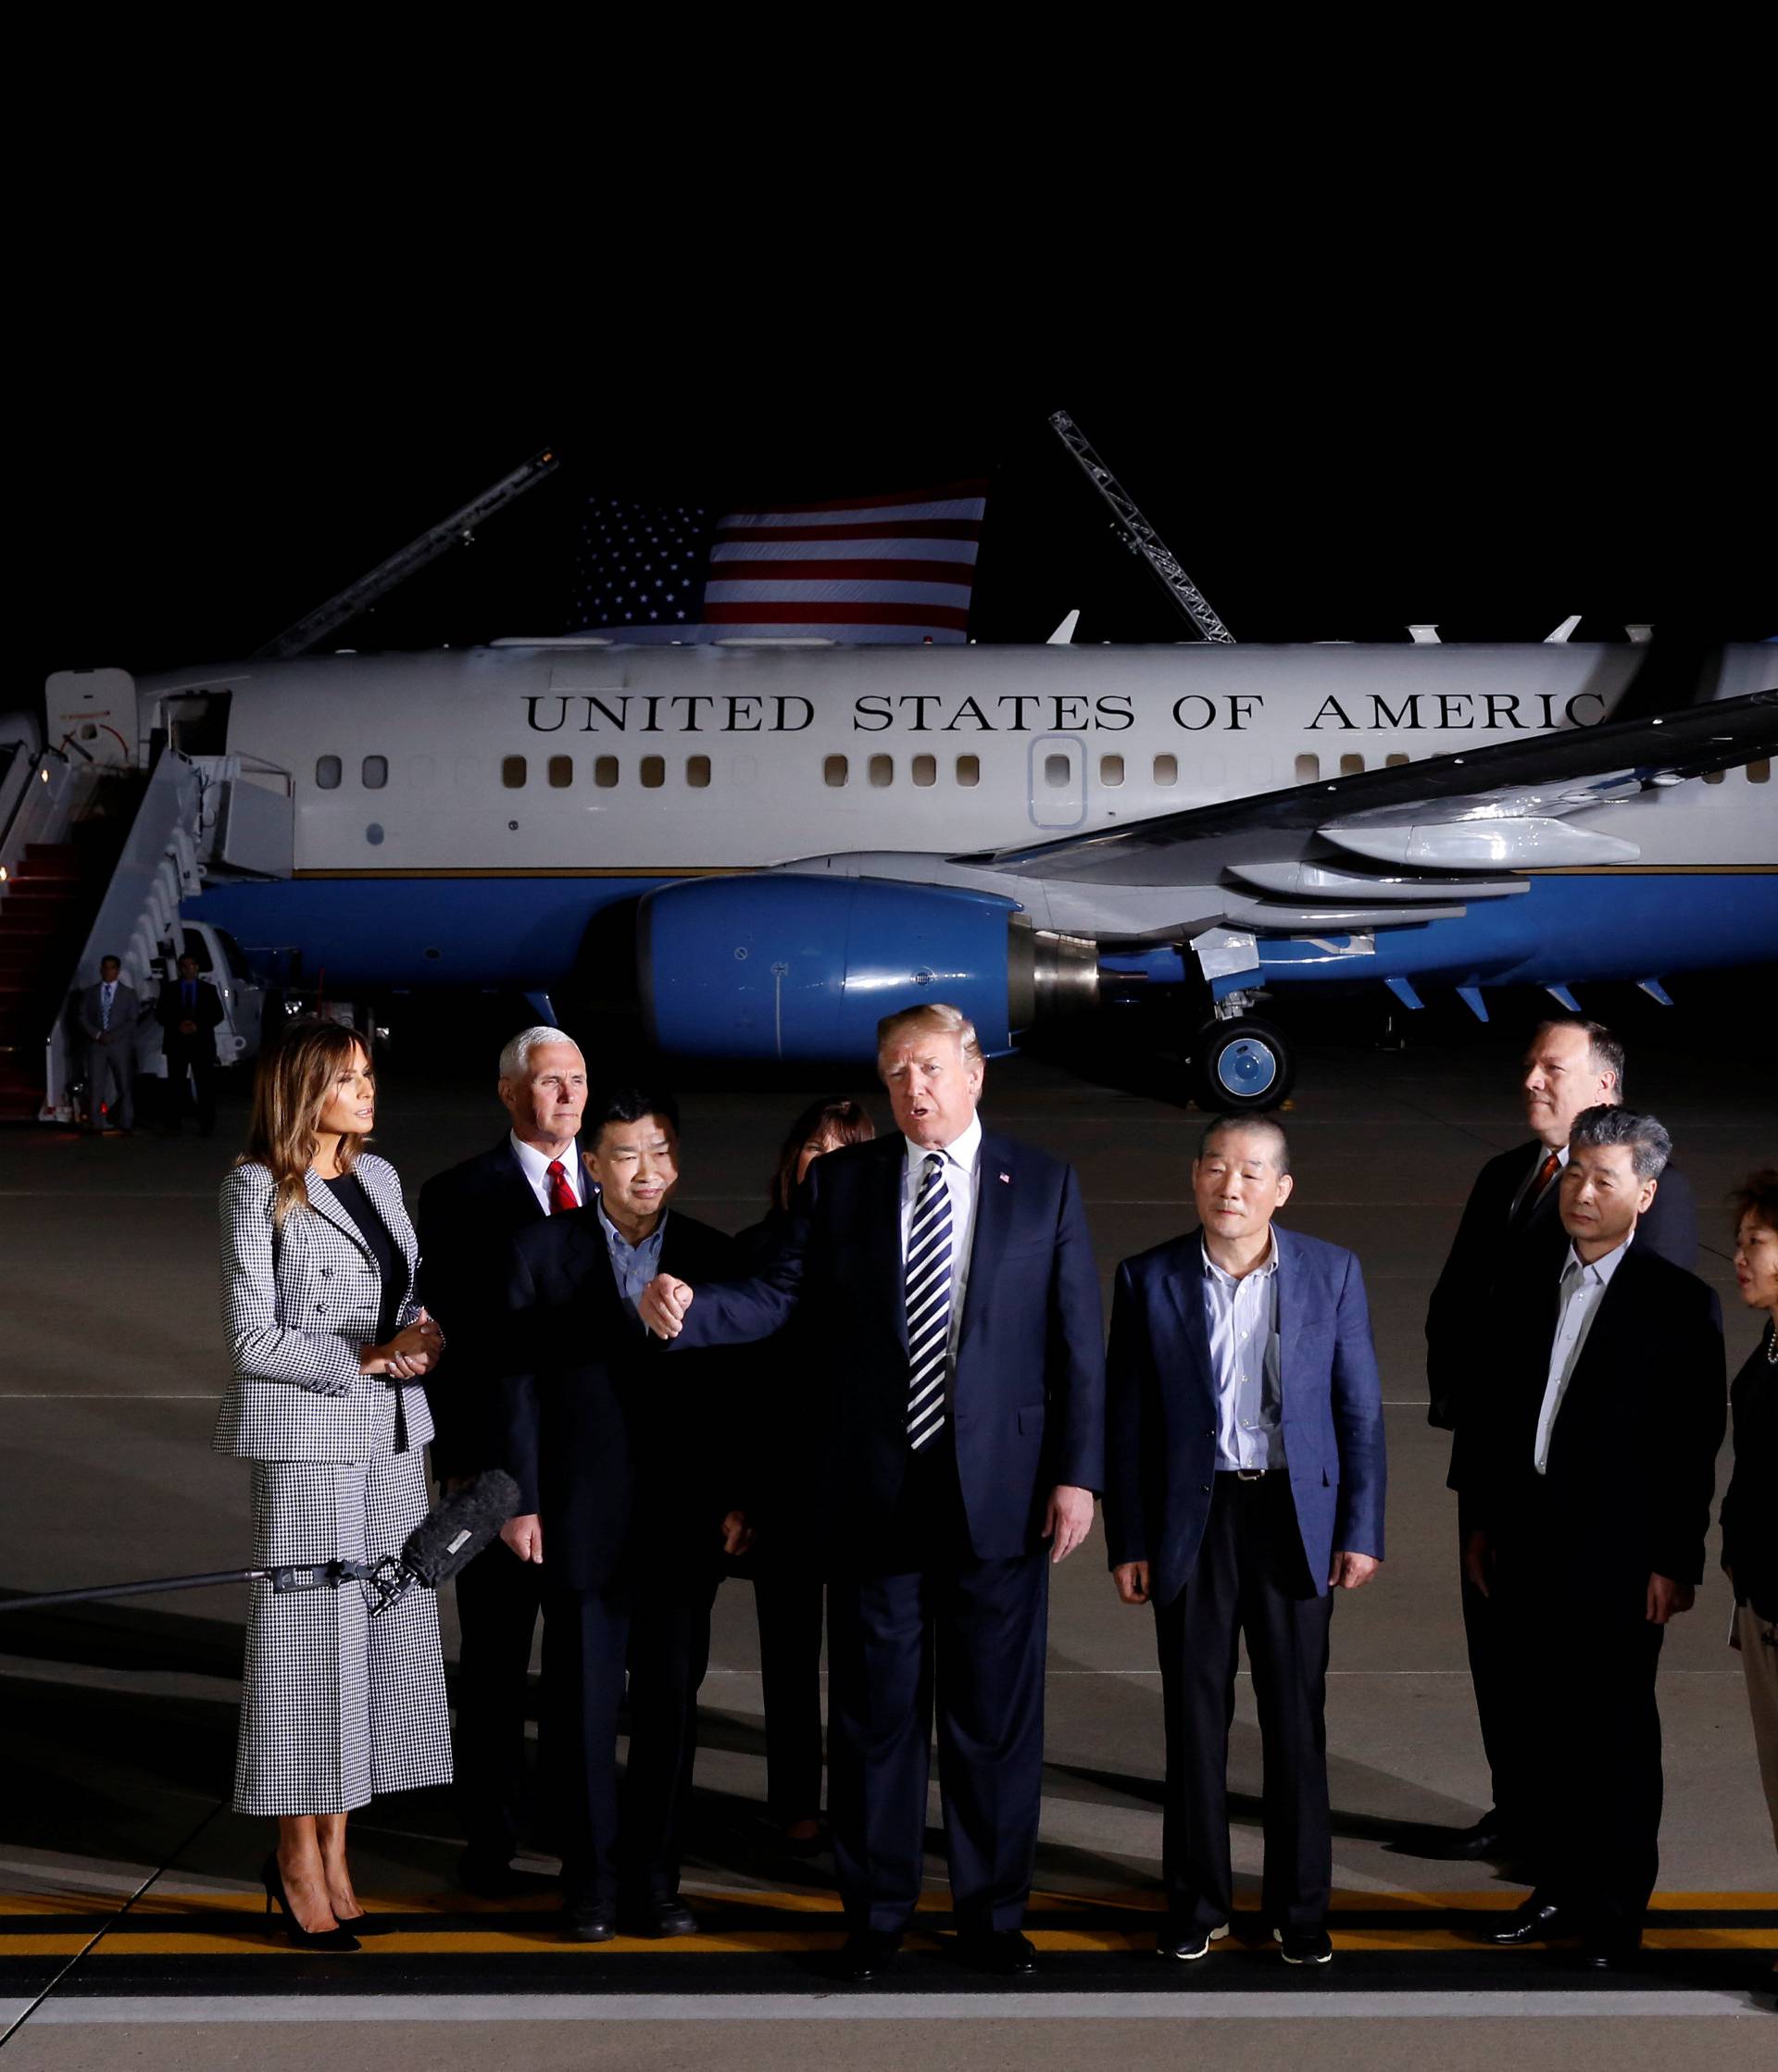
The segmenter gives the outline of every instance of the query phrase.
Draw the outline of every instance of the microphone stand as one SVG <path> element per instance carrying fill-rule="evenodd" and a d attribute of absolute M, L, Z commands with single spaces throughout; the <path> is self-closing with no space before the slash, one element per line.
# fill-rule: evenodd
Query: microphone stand
<path fill-rule="evenodd" d="M 219 1585 L 269 1581 L 277 1593 L 340 1587 L 351 1581 L 369 1582 L 386 1598 L 390 1586 L 382 1572 L 395 1570 L 394 1559 L 387 1556 L 378 1563 L 348 1561 L 244 1568 L 59 1591 L 27 1594 L 0 1601 L 0 1614 Z"/>

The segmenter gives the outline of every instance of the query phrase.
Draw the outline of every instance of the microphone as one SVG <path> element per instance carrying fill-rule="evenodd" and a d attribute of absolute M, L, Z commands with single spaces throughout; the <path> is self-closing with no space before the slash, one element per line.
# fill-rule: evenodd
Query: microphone
<path fill-rule="evenodd" d="M 384 1560 L 369 1581 L 379 1595 L 370 1607 L 372 1616 L 401 1601 L 415 1585 L 434 1590 L 458 1573 L 496 1537 L 503 1525 L 518 1512 L 521 1496 L 515 1479 L 502 1469 L 491 1469 L 477 1476 L 463 1489 L 443 1499 L 409 1535 L 397 1560 Z"/>

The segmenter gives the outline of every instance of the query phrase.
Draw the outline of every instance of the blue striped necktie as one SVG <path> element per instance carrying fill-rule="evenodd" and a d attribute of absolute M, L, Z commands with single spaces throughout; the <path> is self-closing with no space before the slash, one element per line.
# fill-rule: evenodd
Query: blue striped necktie
<path fill-rule="evenodd" d="M 941 1153 L 928 1152 L 909 1231 L 905 1273 L 905 1291 L 910 1379 L 907 1427 L 910 1447 L 918 1453 L 942 1429 L 945 1416 L 944 1388 L 948 1354 L 952 1294 L 952 1222 L 950 1198 Z"/>

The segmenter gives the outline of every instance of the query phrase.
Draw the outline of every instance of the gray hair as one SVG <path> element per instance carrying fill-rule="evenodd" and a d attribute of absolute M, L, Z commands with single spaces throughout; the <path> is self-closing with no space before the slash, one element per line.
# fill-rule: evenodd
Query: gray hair
<path fill-rule="evenodd" d="M 1658 1180 L 1672 1154 L 1670 1134 L 1655 1117 L 1617 1105 L 1600 1105 L 1585 1109 L 1575 1118 L 1571 1136 L 1571 1147 L 1605 1148 L 1622 1144 L 1630 1150 L 1634 1173 L 1638 1180 Z"/>
<path fill-rule="evenodd" d="M 1226 1113 L 1211 1117 L 1201 1135 L 1196 1155 L 1199 1162 L 1208 1155 L 1214 1141 L 1222 1136 L 1241 1133 L 1259 1136 L 1266 1141 L 1270 1155 L 1279 1175 L 1287 1175 L 1290 1170 L 1288 1141 L 1283 1128 L 1271 1114 L 1256 1112 L 1252 1114 Z"/>
<path fill-rule="evenodd" d="M 534 1025 L 524 1030 L 508 1041 L 500 1053 L 497 1076 L 501 1080 L 516 1080 L 526 1075 L 531 1055 L 535 1049 L 550 1044 L 564 1044 L 581 1050 L 573 1038 L 559 1029 L 545 1025 Z"/>

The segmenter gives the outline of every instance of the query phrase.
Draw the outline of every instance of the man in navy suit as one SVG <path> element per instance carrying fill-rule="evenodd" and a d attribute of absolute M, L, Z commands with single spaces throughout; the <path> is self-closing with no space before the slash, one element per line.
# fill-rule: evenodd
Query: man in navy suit
<path fill-rule="evenodd" d="M 1545 1288 L 1559 1271 L 1569 1243 L 1559 1211 L 1559 1182 L 1576 1116 L 1595 1105 L 1622 1103 L 1626 1057 L 1623 1043 L 1601 1023 L 1565 1017 L 1543 1022 L 1533 1034 L 1521 1070 L 1521 1094 L 1533 1140 L 1495 1156 L 1478 1173 L 1428 1310 L 1426 1324 L 1430 1423 L 1457 1431 L 1471 1414 L 1485 1414 L 1488 1397 L 1500 1383 L 1490 1334 L 1480 1327 L 1526 1287 Z M 1463 1572 L 1459 1590 L 1480 1730 L 1491 1772 L 1492 1805 L 1473 1825 L 1449 1831 L 1426 1852 L 1454 1861 L 1522 1854 L 1533 1824 L 1530 1809 L 1513 1804 L 1512 1779 L 1523 1772 L 1524 1761 L 1513 1740 L 1517 1686 L 1513 1665 L 1503 1658 L 1496 1610 Z M 1697 1265 L 1697 1226 L 1694 1195 L 1683 1173 L 1670 1166 L 1638 1229 L 1637 1243 L 1689 1273 Z M 1467 1501 L 1459 1493 L 1459 1570 L 1473 1524 Z"/>
<path fill-rule="evenodd" d="M 1121 1265 L 1116 1278 L 1109 1353 L 1106 1512 L 1109 1556 L 1121 1601 L 1154 1605 L 1167 1732 L 1162 1868 L 1170 1915 L 1158 1945 L 1163 1956 L 1197 1959 L 1228 1929 L 1233 1898 L 1226 1796 L 1227 1746 L 1240 1635 L 1246 1637 L 1264 1752 L 1264 1912 L 1289 1964 L 1326 1964 L 1333 1951 L 1324 1927 L 1333 1875 L 1323 1706 L 1334 1590 L 1360 1588 L 1383 1560 L 1385 1461 L 1380 1387 L 1359 1264 L 1351 1253 L 1272 1225 L 1293 1189 L 1284 1131 L 1266 1117 L 1222 1117 L 1208 1126 L 1191 1171 L 1199 1228 Z"/>
<path fill-rule="evenodd" d="M 921 1891 L 930 1740 L 935 1706 L 954 1914 L 965 1954 L 987 1970 L 1018 1975 L 1033 1967 L 1022 1929 L 1040 1815 L 1047 1571 L 1087 1536 L 1103 1467 L 1103 1363 L 1098 1288 L 1078 1185 L 1070 1167 L 982 1129 L 976 1112 L 985 1069 L 973 1028 L 955 1007 L 935 1005 L 892 1015 L 879 1026 L 879 1060 L 898 1132 L 833 1152 L 811 1166 L 776 1257 L 752 1280 L 696 1288 L 663 1276 L 641 1306 L 645 1322 L 680 1346 L 762 1340 L 801 1306 L 814 1342 L 831 1346 L 834 1384 L 820 1448 L 825 1468 L 810 1502 L 824 1504 L 830 1569 L 830 1816 L 849 1934 L 842 1968 L 853 1980 L 870 1979 L 892 1961 Z M 770 1428 L 770 1376 L 761 1380 L 758 1416 Z"/>
<path fill-rule="evenodd" d="M 577 1144 L 587 1095 L 585 1062 L 574 1041 L 558 1029 L 538 1025 L 515 1035 L 499 1055 L 497 1092 L 511 1127 L 493 1147 L 426 1181 L 418 1206 L 421 1297 L 433 1317 L 449 1319 L 453 1366 L 427 1382 L 434 1422 L 432 1469 L 441 1484 L 453 1488 L 504 1459 L 501 1376 L 511 1364 L 507 1292 L 507 1247 L 520 1229 L 586 1204 L 595 1191 Z M 454 1584 L 461 1638 L 457 1693 L 456 1777 L 468 1844 L 458 1872 L 465 1889 L 493 1898 L 519 1889 L 510 1863 L 523 1834 L 530 1790 L 526 1745 L 530 1660 L 539 1608 L 539 1569 L 496 1543 L 470 1564 Z"/>

